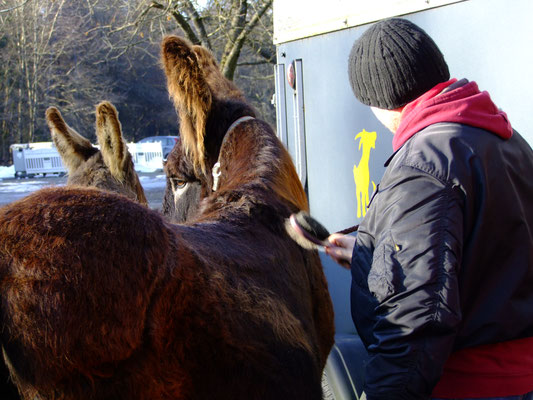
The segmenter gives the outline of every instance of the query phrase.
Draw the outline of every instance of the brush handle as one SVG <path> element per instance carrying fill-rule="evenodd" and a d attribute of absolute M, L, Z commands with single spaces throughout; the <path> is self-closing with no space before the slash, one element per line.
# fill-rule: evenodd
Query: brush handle
<path fill-rule="evenodd" d="M 354 226 L 347 228 L 344 229 L 340 231 L 339 231 L 335 233 L 343 234 L 347 234 L 352 233 L 358 230 L 359 226 L 360 225 L 354 225 Z"/>

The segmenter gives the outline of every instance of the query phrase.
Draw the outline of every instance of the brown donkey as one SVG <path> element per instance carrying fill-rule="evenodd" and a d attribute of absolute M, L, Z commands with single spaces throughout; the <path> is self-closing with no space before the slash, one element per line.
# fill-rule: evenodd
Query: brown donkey
<path fill-rule="evenodd" d="M 133 162 L 122 136 L 121 124 L 118 119 L 118 114 L 114 106 L 108 102 L 102 102 L 96 106 L 96 131 L 100 149 L 96 148 L 86 139 L 66 124 L 59 111 L 51 106 L 46 112 L 46 120 L 51 132 L 52 138 L 68 172 L 68 186 L 76 186 L 94 187 L 122 194 L 143 204 L 148 204 L 144 192 L 134 168 Z M 0 361 L 0 392 L 4 400 L 12 400 L 20 398 L 9 381 L 8 374 L 3 361 Z"/>
<path fill-rule="evenodd" d="M 167 212 L 175 216 L 177 208 L 188 222 L 172 226 L 156 213 L 121 196 L 86 188 L 57 188 L 41 190 L 0 210 L 0 273 L 3 327 L 0 338 L 11 374 L 25 398 L 60 399 L 321 399 L 321 373 L 333 341 L 333 312 L 327 286 L 317 253 L 300 248 L 285 232 L 284 223 L 289 214 L 308 207 L 305 196 L 289 155 L 267 124 L 253 117 L 253 111 L 240 98 L 230 95 L 232 83 L 212 85 L 213 69 L 203 72 L 197 51 L 181 38 L 169 37 L 163 41 L 162 54 L 169 90 L 180 115 L 180 141 L 166 164 L 169 186 L 165 203 Z M 221 174 L 213 192 L 213 169 L 218 162 Z M 182 205 L 198 198 L 199 206 Z"/>
<path fill-rule="evenodd" d="M 68 185 L 77 185 L 89 187 L 94 187 L 122 194 L 145 205 L 147 201 L 144 192 L 134 168 L 133 161 L 122 135 L 121 125 L 118 118 L 118 112 L 110 102 L 102 102 L 96 106 L 96 133 L 100 150 L 92 145 L 89 141 L 66 124 L 57 108 L 51 107 L 46 111 L 46 118 L 52 138 L 68 172 Z"/>

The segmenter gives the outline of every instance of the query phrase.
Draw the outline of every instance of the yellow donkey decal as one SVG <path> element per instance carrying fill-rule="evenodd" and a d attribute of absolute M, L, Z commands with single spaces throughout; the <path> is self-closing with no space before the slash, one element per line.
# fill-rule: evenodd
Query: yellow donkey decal
<path fill-rule="evenodd" d="M 375 144 L 377 137 L 376 132 L 368 132 L 364 129 L 355 136 L 355 140 L 359 139 L 359 149 L 360 151 L 362 146 L 362 155 L 358 165 L 354 165 L 353 171 L 356 188 L 357 206 L 357 218 L 364 217 L 366 214 L 366 209 L 370 198 L 369 191 L 370 179 L 369 162 L 370 150 L 375 148 Z M 375 190 L 376 185 L 372 180 L 373 190 Z"/>

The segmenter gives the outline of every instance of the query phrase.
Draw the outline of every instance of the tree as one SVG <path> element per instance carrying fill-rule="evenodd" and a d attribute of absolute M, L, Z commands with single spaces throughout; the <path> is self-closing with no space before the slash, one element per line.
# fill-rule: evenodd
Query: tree
<path fill-rule="evenodd" d="M 145 136 L 177 134 L 178 128 L 176 114 L 166 92 L 165 78 L 159 65 L 159 48 L 161 40 L 166 34 L 179 34 L 210 49 L 218 59 L 226 76 L 235 80 L 264 119 L 274 122 L 274 110 L 270 102 L 273 91 L 272 67 L 275 52 L 272 42 L 272 0 L 207 0 L 204 6 L 200 6 L 193 0 L 90 0 L 79 1 L 57 0 L 0 0 L 0 94 L 0 162 L 7 162 L 9 145 L 16 142 L 49 141 L 50 137 L 44 118 L 44 110 L 51 105 L 59 106 L 69 123 L 90 139 L 94 141 L 94 105 L 103 100 L 111 101 L 118 108 L 126 140 L 135 141 Z"/>
<path fill-rule="evenodd" d="M 164 15 L 171 16 L 192 43 L 201 45 L 212 51 L 214 50 L 212 43 L 217 42 L 223 42 L 223 49 L 220 59 L 220 66 L 223 73 L 228 79 L 233 80 L 234 76 L 243 47 L 251 36 L 253 31 L 259 26 L 262 18 L 271 9 L 273 0 L 212 0 L 207 2 L 207 6 L 201 9 L 190 0 L 168 0 L 164 3 L 153 0 L 147 10 L 151 8 L 162 10 Z M 262 43 L 257 50 L 258 54 L 266 58 L 268 62 L 273 62 L 272 54 Z"/>
<path fill-rule="evenodd" d="M 275 62 L 275 50 L 272 41 L 272 0 L 208 0 L 203 8 L 191 0 L 152 0 L 141 13 L 137 23 L 149 25 L 158 42 L 162 35 L 171 33 L 178 28 L 192 43 L 201 45 L 212 51 L 218 60 L 221 70 L 228 79 L 235 80 L 238 86 L 242 88 L 249 99 L 264 118 L 272 124 L 275 120 L 275 112 L 270 102 L 274 90 L 273 75 L 273 66 Z"/>
<path fill-rule="evenodd" d="M 74 3 L 63 0 L 50 1 L 42 0 L 32 0 L 17 6 L 15 1 L 3 1 L 3 5 L 11 6 L 10 12 L 0 14 L 3 26 L 3 47 L 1 72 L 4 78 L 2 82 L 2 91 L 4 95 L 3 107 L 1 111 L 2 131 L 4 137 L 7 133 L 16 142 L 33 142 L 44 132 L 48 133 L 43 122 L 44 110 L 48 105 L 57 104 L 70 111 L 86 108 L 86 102 L 81 101 L 106 91 L 110 84 L 87 66 L 87 55 L 96 54 L 97 42 L 91 41 L 82 32 L 87 23 L 84 19 L 86 12 Z M 78 52 L 81 47 L 87 51 L 80 57 Z M 87 79 L 93 82 L 87 84 Z"/>
<path fill-rule="evenodd" d="M 66 0 L 35 0 L 19 3 L 15 0 L 1 0 L 0 5 L 0 64 L 0 91 L 3 95 L 0 105 L 0 161 L 7 161 L 9 144 L 50 140 L 48 129 L 44 120 L 44 111 L 49 105 L 59 106 L 69 122 L 87 137 L 94 139 L 94 105 L 103 99 L 116 103 L 118 109 L 126 115 L 121 115 L 127 138 L 133 140 L 151 134 L 157 134 L 153 128 L 162 130 L 161 134 L 168 134 L 170 128 L 176 130 L 175 115 L 165 90 L 163 75 L 157 64 L 157 51 L 147 54 L 151 44 L 141 37 L 137 42 L 132 41 L 128 29 L 132 29 L 136 10 L 131 8 L 131 2 L 124 0 L 70 2 Z M 147 122 L 150 118 L 166 112 L 165 116 L 152 123 Z M 145 122 L 139 118 L 143 115 L 147 117 Z"/>

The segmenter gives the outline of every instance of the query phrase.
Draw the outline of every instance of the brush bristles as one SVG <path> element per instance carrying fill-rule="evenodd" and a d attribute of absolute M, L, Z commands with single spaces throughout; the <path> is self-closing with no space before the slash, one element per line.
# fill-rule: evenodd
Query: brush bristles
<path fill-rule="evenodd" d="M 291 215 L 289 219 L 285 223 L 285 227 L 290 237 L 294 240 L 302 247 L 308 249 L 317 249 L 320 247 L 328 245 L 329 232 L 326 228 L 304 211 L 299 212 Z"/>
<path fill-rule="evenodd" d="M 312 217 L 305 211 L 301 211 L 293 215 L 294 220 L 297 225 L 307 234 L 321 242 L 325 241 L 330 235 L 329 231 L 321 224 L 317 220 Z"/>
<path fill-rule="evenodd" d="M 315 250 L 319 249 L 319 246 L 307 239 L 298 232 L 292 225 L 289 219 L 285 219 L 285 229 L 290 237 L 299 245 L 303 248 L 307 249 L 308 250 Z"/>

